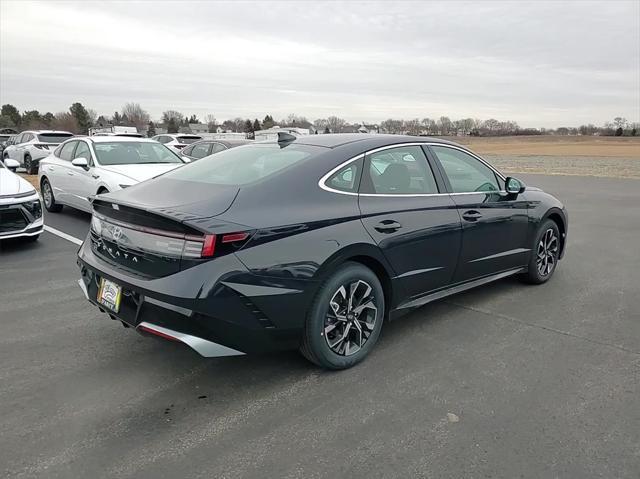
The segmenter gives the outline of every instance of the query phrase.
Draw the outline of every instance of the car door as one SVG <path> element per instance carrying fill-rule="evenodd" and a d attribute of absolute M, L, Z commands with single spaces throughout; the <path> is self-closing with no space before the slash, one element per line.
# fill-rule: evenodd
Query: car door
<path fill-rule="evenodd" d="M 69 201 L 73 202 L 74 207 L 87 211 L 91 211 L 91 206 L 88 197 L 96 194 L 100 179 L 99 175 L 96 171 L 94 159 L 89 146 L 85 140 L 79 140 L 73 154 L 72 159 L 79 158 L 85 158 L 88 164 L 88 168 L 79 167 L 69 163 L 69 169 L 67 173 L 69 177 L 68 185 Z"/>
<path fill-rule="evenodd" d="M 70 192 L 73 175 L 73 167 L 71 163 L 75 149 L 78 143 L 77 139 L 61 144 L 60 152 L 57 157 L 56 164 L 53 172 L 46 171 L 48 177 L 51 173 L 50 181 L 56 201 L 72 206 L 76 205 Z"/>
<path fill-rule="evenodd" d="M 16 137 L 13 143 L 12 147 L 7 150 L 7 156 L 19 162 L 22 167 L 23 165 L 23 156 L 20 152 L 22 147 L 21 148 L 22 139 L 28 134 L 22 133 Z"/>
<path fill-rule="evenodd" d="M 411 299 L 446 286 L 451 283 L 456 267 L 461 241 L 461 222 L 452 198 L 445 192 L 441 178 L 436 176 L 420 144 L 388 146 L 366 154 L 360 186 L 359 203 L 363 223 L 367 231 L 378 245 L 395 271 L 396 279 Z"/>
<path fill-rule="evenodd" d="M 435 157 L 462 220 L 462 247 L 458 267 L 453 281 L 461 282 L 520 267 L 527 264 L 530 252 L 527 240 L 528 234 L 528 203 L 520 196 L 504 192 L 504 179 L 500 176 L 482 160 L 459 148 L 447 145 L 431 145 L 429 149 Z"/>

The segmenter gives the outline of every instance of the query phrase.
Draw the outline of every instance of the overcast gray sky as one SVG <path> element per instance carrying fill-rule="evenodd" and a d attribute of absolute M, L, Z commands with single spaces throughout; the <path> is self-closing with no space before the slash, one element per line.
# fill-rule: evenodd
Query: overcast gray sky
<path fill-rule="evenodd" d="M 353 122 L 447 116 L 515 120 L 522 126 L 568 126 L 589 123 L 601 124 L 617 116 L 640 122 L 640 1 L 562 2 L 326 2 L 193 2 L 147 1 L 141 2 L 89 1 L 81 3 L 47 1 L 42 3 L 0 0 L 0 103 L 14 103 L 20 110 L 61 111 L 77 100 L 101 114 L 111 114 L 128 101 L 139 102 L 156 119 L 168 108 L 202 117 L 211 112 L 220 120 L 237 116 L 262 118 L 268 112 L 278 119 L 294 112 L 312 119 L 336 115 Z"/>

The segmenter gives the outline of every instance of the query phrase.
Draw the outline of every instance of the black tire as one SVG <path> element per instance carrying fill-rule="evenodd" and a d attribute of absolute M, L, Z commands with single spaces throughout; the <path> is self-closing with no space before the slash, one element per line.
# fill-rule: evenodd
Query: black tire
<path fill-rule="evenodd" d="M 361 263 L 347 262 L 327 278 L 320 287 L 307 314 L 300 351 L 310 361 L 324 368 L 336 370 L 345 369 L 353 366 L 365 358 L 373 348 L 379 337 L 384 318 L 385 304 L 383 289 L 376 275 Z"/>
<path fill-rule="evenodd" d="M 62 211 L 63 205 L 56 203 L 54 194 L 51 186 L 47 178 L 45 176 L 41 181 L 41 189 L 43 200 L 46 210 L 53 213 Z"/>
<path fill-rule="evenodd" d="M 558 263 L 561 244 L 560 235 L 558 225 L 552 220 L 548 219 L 543 221 L 537 231 L 532 244 L 530 259 L 527 272 L 520 276 L 524 282 L 531 284 L 542 284 L 549 280 L 555 271 Z"/>
<path fill-rule="evenodd" d="M 38 164 L 34 162 L 30 155 L 28 153 L 24 158 L 24 167 L 26 170 L 27 174 L 31 175 L 35 175 L 38 174 Z"/>

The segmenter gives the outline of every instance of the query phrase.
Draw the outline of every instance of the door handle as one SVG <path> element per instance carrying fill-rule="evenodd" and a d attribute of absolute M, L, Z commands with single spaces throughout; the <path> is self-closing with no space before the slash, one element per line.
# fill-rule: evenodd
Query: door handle
<path fill-rule="evenodd" d="M 384 220 L 373 226 L 377 231 L 383 233 L 389 233 L 394 232 L 400 229 L 402 225 L 396 221 L 392 220 Z"/>
<path fill-rule="evenodd" d="M 66 173 L 70 176 L 75 176 L 75 173 L 69 171 Z"/>
<path fill-rule="evenodd" d="M 463 219 L 470 222 L 474 222 L 478 220 L 482 217 L 481 213 L 475 210 L 470 210 L 463 213 L 462 216 Z"/>

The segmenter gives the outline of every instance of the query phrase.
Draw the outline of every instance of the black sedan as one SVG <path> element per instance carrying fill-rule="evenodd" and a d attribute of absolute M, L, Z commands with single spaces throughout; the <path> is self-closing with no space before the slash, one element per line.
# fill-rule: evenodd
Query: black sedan
<path fill-rule="evenodd" d="M 192 161 L 198 160 L 210 155 L 232 148 L 250 143 L 252 140 L 232 139 L 214 139 L 210 140 L 202 140 L 195 142 L 180 150 L 180 155 Z"/>
<path fill-rule="evenodd" d="M 462 146 L 438 139 L 380 135 L 311 135 L 296 138 L 282 133 L 278 142 L 247 145 L 225 151 L 134 186 L 95 198 L 91 229 L 78 254 L 82 288 L 89 300 L 112 318 L 143 333 L 184 342 L 206 357 L 298 348 L 311 362 L 333 369 L 348 368 L 364 358 L 374 346 L 385 323 L 431 301 L 511 275 L 518 275 L 526 282 L 540 284 L 550 279 L 565 251 L 568 217 L 562 204 L 551 195 L 502 174 Z"/>

